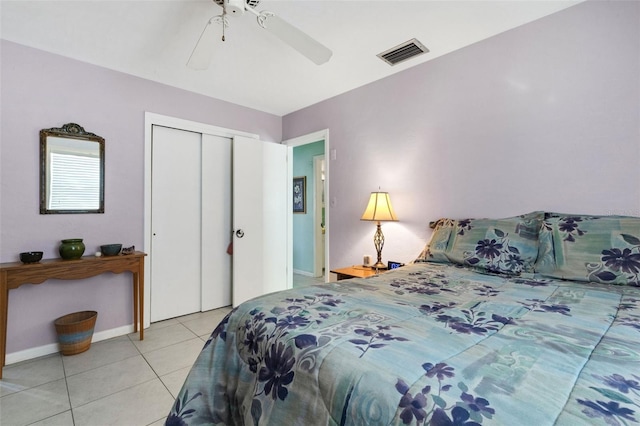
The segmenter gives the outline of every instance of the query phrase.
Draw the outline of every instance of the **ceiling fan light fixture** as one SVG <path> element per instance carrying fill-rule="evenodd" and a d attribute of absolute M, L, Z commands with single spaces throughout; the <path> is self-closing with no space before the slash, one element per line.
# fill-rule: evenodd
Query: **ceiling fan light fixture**
<path fill-rule="evenodd" d="M 215 3 L 224 8 L 227 9 L 227 12 L 233 15 L 240 15 L 244 13 L 246 7 L 253 8 L 257 7 L 260 3 L 260 0 L 213 0 Z"/>
<path fill-rule="evenodd" d="M 224 0 L 224 8 L 225 12 L 231 15 L 242 15 L 245 10 L 245 0 Z"/>

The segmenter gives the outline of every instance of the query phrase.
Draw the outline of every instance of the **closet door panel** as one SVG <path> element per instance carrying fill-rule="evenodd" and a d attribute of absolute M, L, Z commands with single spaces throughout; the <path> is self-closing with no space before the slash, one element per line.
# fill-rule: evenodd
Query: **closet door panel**
<path fill-rule="evenodd" d="M 232 298 L 234 307 L 247 300 L 262 294 L 263 277 L 262 212 L 263 195 L 262 166 L 262 142 L 254 139 L 234 137 L 233 146 L 233 225 L 234 229 L 233 280 L 233 291 Z"/>
<path fill-rule="evenodd" d="M 231 166 L 232 162 L 231 139 L 224 137 L 202 134 L 202 217 L 201 221 L 202 235 L 202 265 L 201 269 L 202 277 L 202 301 L 201 310 L 205 311 L 231 305 L 231 257 L 227 252 L 227 247 L 231 239 L 232 222 L 231 217 Z"/>
<path fill-rule="evenodd" d="M 287 216 L 287 187 L 290 183 L 287 179 L 287 146 L 241 137 L 233 137 L 233 224 L 235 232 L 234 239 L 233 272 L 233 306 L 258 296 L 287 288 Z"/>
<path fill-rule="evenodd" d="M 289 288 L 287 281 L 287 247 L 288 219 L 287 186 L 289 185 L 287 169 L 287 147 L 279 144 L 265 142 L 263 146 L 263 192 L 264 196 L 263 203 L 263 249 L 266 254 L 264 268 L 264 293 L 269 293 Z"/>
<path fill-rule="evenodd" d="M 158 126 L 153 126 L 152 177 L 152 239 L 151 276 L 152 282 L 150 296 L 151 307 L 150 312 L 152 322 L 200 311 L 201 301 L 201 258 L 200 254 L 201 236 L 201 134 Z"/>

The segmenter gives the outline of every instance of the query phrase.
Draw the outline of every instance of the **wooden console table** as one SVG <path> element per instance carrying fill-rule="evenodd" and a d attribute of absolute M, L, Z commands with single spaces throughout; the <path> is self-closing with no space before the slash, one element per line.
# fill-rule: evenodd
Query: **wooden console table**
<path fill-rule="evenodd" d="M 56 279 L 67 280 L 89 278 L 107 272 L 119 274 L 128 271 L 133 273 L 133 302 L 134 332 L 139 331 L 141 341 L 144 337 L 143 317 L 144 301 L 144 261 L 145 253 L 136 251 L 132 254 L 126 255 L 96 257 L 92 256 L 86 256 L 76 260 L 50 259 L 44 260 L 38 263 L 26 264 L 19 262 L 4 263 L 0 264 L 0 318 L 1 322 L 0 327 L 0 380 L 2 376 L 2 369 L 5 364 L 8 310 L 8 290 L 17 288 L 24 284 L 40 284 L 49 279 Z"/>

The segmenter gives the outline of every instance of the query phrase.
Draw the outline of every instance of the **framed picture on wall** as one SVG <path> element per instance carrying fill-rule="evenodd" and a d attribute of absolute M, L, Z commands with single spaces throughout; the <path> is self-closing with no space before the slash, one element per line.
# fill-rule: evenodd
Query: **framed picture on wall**
<path fill-rule="evenodd" d="M 297 213 L 306 214 L 306 175 L 301 177 L 293 177 L 293 213 Z"/>

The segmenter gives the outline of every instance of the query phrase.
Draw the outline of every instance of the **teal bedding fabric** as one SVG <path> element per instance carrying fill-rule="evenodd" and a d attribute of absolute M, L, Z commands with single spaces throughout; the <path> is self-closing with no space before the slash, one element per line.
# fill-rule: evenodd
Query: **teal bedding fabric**
<path fill-rule="evenodd" d="M 640 286 L 640 218 L 625 216 L 595 216 L 554 213 L 546 213 L 539 234 L 539 251 L 535 271 L 548 277 L 584 281 L 598 282 L 612 284 Z"/>
<path fill-rule="evenodd" d="M 425 261 L 433 262 L 450 263 L 469 266 L 491 272 L 512 275 L 518 275 L 523 272 L 533 272 L 535 263 L 538 256 L 538 236 L 542 221 L 545 215 L 543 211 L 539 211 L 513 217 L 501 219 L 461 219 L 457 220 L 444 218 L 436 222 L 434 232 L 430 242 L 416 260 L 420 262 Z"/>
<path fill-rule="evenodd" d="M 557 280 L 532 275 L 504 276 L 481 273 L 455 264 L 417 263 L 366 279 L 355 279 L 279 292 L 253 299 L 237 307 L 216 327 L 194 365 L 167 418 L 165 424 L 286 425 L 628 425 L 640 423 L 640 287 Z"/>

